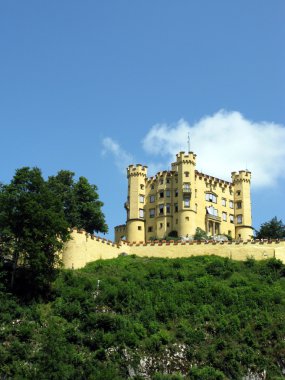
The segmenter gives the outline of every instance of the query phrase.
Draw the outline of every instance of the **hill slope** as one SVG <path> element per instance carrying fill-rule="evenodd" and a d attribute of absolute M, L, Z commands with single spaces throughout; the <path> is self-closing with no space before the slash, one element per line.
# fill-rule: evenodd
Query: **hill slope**
<path fill-rule="evenodd" d="M 137 379 L 149 378 L 158 379 L 241 379 L 247 375 L 251 378 L 281 379 L 285 364 L 285 266 L 278 260 L 237 262 L 217 257 L 199 257 L 187 259 L 152 259 L 129 256 L 112 260 L 98 261 L 78 271 L 62 270 L 53 287 L 53 296 L 49 302 L 24 305 L 3 290 L 1 294 L 0 359 L 0 379 L 126 379 L 131 377 Z"/>

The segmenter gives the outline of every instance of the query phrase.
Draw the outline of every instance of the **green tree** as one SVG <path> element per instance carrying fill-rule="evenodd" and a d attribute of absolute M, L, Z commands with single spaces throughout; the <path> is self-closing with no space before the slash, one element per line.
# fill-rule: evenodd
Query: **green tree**
<path fill-rule="evenodd" d="M 107 232 L 108 228 L 106 224 L 104 215 L 101 209 L 103 204 L 99 199 L 96 185 L 91 185 L 85 177 L 80 177 L 77 182 L 74 179 L 74 173 L 70 171 L 62 170 L 55 176 L 49 177 L 48 182 L 49 188 L 53 191 L 56 196 L 60 198 L 63 204 L 66 219 L 68 222 L 70 228 L 74 227 L 81 228 L 90 233 L 97 232 Z"/>
<path fill-rule="evenodd" d="M 199 241 L 208 239 L 207 233 L 202 229 L 198 227 L 197 226 L 196 231 L 194 236 L 194 240 L 198 240 Z"/>
<path fill-rule="evenodd" d="M 260 229 L 257 233 L 256 237 L 259 239 L 267 238 L 268 239 L 272 239 L 285 238 L 285 226 L 282 221 L 283 220 L 278 220 L 276 216 L 273 218 L 268 222 L 262 223 Z"/>
<path fill-rule="evenodd" d="M 11 288 L 14 288 L 17 272 L 21 271 L 25 273 L 31 281 L 31 287 L 30 291 L 42 292 L 47 290 L 55 275 L 56 267 L 59 262 L 59 257 L 58 252 L 62 249 L 63 245 L 69 238 L 68 225 L 65 219 L 61 201 L 51 192 L 43 178 L 39 169 L 25 167 L 17 170 L 14 177 L 9 185 L 2 185 L 0 189 L 0 253 L 2 262 L 12 262 L 11 279 Z"/>

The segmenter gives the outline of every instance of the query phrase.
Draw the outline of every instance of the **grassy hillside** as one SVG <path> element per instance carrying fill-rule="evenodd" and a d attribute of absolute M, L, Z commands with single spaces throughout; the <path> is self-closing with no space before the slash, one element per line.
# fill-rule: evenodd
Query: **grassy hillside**
<path fill-rule="evenodd" d="M 90 379 L 115 380 L 131 378 L 140 379 L 241 379 L 246 375 L 252 374 L 263 376 L 270 380 L 282 379 L 282 370 L 285 366 L 285 266 L 277 260 L 237 262 L 217 257 L 199 257 L 187 259 L 154 259 L 129 256 L 112 260 L 98 261 L 81 270 L 62 270 L 54 284 L 51 299 L 47 302 L 34 302 L 27 305 L 2 290 L 0 308 L 1 315 L 0 332 L 0 379 Z"/>

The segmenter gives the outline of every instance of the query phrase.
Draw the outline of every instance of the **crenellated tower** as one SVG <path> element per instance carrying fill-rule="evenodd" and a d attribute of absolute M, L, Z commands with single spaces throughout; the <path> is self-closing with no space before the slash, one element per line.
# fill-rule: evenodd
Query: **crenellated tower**
<path fill-rule="evenodd" d="M 252 222 L 251 209 L 251 197 L 250 192 L 251 176 L 251 172 L 246 170 L 242 170 L 238 172 L 232 172 L 232 182 L 234 186 L 234 203 L 235 235 L 238 240 L 238 238 L 246 240 L 252 238 L 253 234 Z"/>
<path fill-rule="evenodd" d="M 190 151 L 186 152 L 181 151 L 176 155 L 176 159 L 171 166 L 171 170 L 158 171 L 154 176 L 147 178 L 147 167 L 140 164 L 131 165 L 127 168 L 128 188 L 128 196 L 125 205 L 127 213 L 127 224 L 115 226 L 115 238 L 118 243 L 122 238 L 132 242 L 145 242 L 149 240 L 162 240 L 177 237 L 186 241 L 194 237 L 197 228 L 204 230 L 209 239 L 225 239 L 228 235 L 233 238 L 246 240 L 251 238 L 253 234 L 251 211 L 251 196 L 250 192 L 251 174 L 248 170 L 242 170 L 238 172 L 233 172 L 231 182 L 208 175 L 196 170 L 196 154 Z"/>
<path fill-rule="evenodd" d="M 178 215 L 178 230 L 180 236 L 192 236 L 195 234 L 196 226 L 196 214 L 194 197 L 195 179 L 196 153 L 195 155 L 192 151 L 185 155 L 185 152 L 181 152 L 176 155 L 176 161 L 172 165 L 172 170 L 177 173 L 177 187 L 175 191 L 177 191 Z"/>
<path fill-rule="evenodd" d="M 145 204 L 145 182 L 147 175 L 147 166 L 143 166 L 140 164 L 135 165 L 131 165 L 127 168 L 128 188 L 128 196 L 126 204 L 125 202 L 125 207 L 127 211 L 127 238 L 129 242 L 138 241 L 145 241 L 145 212 L 144 208 Z"/>

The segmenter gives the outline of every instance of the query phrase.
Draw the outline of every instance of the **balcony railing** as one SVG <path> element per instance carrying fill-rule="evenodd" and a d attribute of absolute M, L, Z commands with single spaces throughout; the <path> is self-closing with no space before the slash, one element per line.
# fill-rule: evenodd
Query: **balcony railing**
<path fill-rule="evenodd" d="M 182 189 L 183 193 L 187 193 L 190 194 L 191 192 L 191 188 L 189 187 L 184 186 Z"/>
<path fill-rule="evenodd" d="M 215 221 L 220 222 L 221 222 L 221 217 L 209 214 L 206 215 L 207 220 Z"/>

